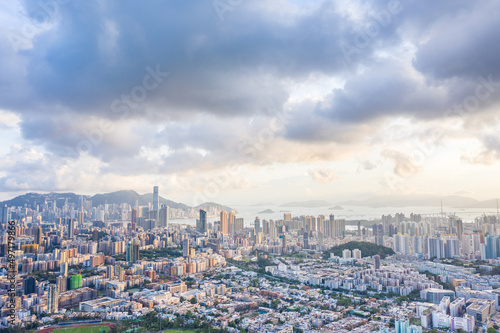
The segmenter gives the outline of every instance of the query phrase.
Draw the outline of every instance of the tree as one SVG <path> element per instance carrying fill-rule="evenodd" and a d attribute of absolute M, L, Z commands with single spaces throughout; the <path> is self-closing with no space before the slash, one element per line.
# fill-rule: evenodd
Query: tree
<path fill-rule="evenodd" d="M 197 299 L 194 297 L 190 299 L 190 303 L 192 304 L 196 304 L 197 303 Z"/>
<path fill-rule="evenodd" d="M 491 327 L 490 326 L 487 330 L 487 333 L 496 333 L 497 332 L 495 328 Z"/>

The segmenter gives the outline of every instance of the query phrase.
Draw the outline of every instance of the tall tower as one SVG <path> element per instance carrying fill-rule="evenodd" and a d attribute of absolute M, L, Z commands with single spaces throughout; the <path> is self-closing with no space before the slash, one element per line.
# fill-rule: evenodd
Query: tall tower
<path fill-rule="evenodd" d="M 73 219 L 69 218 L 67 219 L 68 229 L 68 239 L 73 239 L 74 237 L 74 223 Z"/>
<path fill-rule="evenodd" d="M 41 243 L 43 239 L 42 227 L 40 226 L 39 225 L 36 229 L 35 238 L 35 243 L 39 245 L 41 245 Z"/>
<path fill-rule="evenodd" d="M 159 204 L 159 190 L 158 186 L 154 186 L 153 191 L 153 207 L 154 217 L 157 221 L 158 220 Z"/>
<path fill-rule="evenodd" d="M 379 256 L 378 254 L 374 256 L 374 269 L 378 270 L 379 268 L 380 270 L 380 254 Z"/>
<path fill-rule="evenodd" d="M 459 220 L 456 220 L 456 226 L 457 236 L 460 241 L 462 240 L 463 232 L 463 221 L 461 219 L 457 219 Z"/>
<path fill-rule="evenodd" d="M 1 211 L 1 224 L 7 224 L 8 222 L 8 209 L 7 204 L 5 204 Z"/>
<path fill-rule="evenodd" d="M 48 288 L 47 306 L 49 314 L 50 313 L 54 313 L 58 311 L 59 292 L 58 291 L 57 285 L 53 284 L 50 284 Z"/>
<path fill-rule="evenodd" d="M 228 221 L 228 225 L 229 233 L 232 235 L 234 235 L 236 228 L 235 224 L 236 222 L 236 217 L 234 211 L 233 211 L 229 213 Z"/>
<path fill-rule="evenodd" d="M 160 209 L 160 210 L 158 214 L 158 223 L 159 227 L 166 228 L 168 228 L 168 223 L 169 207 L 165 205 L 163 205 Z"/>
<path fill-rule="evenodd" d="M 257 233 L 261 232 L 260 218 L 258 217 L 256 217 L 254 223 L 255 234 L 259 234 Z"/>
<path fill-rule="evenodd" d="M 83 228 L 84 218 L 84 212 L 82 211 L 78 211 L 77 218 L 78 216 L 78 226 L 79 228 Z"/>
<path fill-rule="evenodd" d="M 182 247 L 183 255 L 185 258 L 189 257 L 190 248 L 189 243 L 189 239 L 187 238 L 182 241 Z"/>
<path fill-rule="evenodd" d="M 199 231 L 203 233 L 207 231 L 207 214 L 205 210 L 204 209 L 200 209 L 199 214 Z"/>
<path fill-rule="evenodd" d="M 23 284 L 24 294 L 26 295 L 30 294 L 35 293 L 36 281 L 34 277 L 30 276 L 28 276 L 23 280 Z"/>
<path fill-rule="evenodd" d="M 222 234 L 227 235 L 229 232 L 229 225 L 228 214 L 226 211 L 222 210 L 220 214 L 220 218 L 221 230 Z"/>

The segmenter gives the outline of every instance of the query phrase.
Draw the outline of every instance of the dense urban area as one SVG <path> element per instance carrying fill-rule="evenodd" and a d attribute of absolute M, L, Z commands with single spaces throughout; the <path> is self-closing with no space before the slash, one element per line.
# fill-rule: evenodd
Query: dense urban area
<path fill-rule="evenodd" d="M 81 195 L 76 203 L 58 199 L 56 194 L 49 200 L 16 206 L 5 205 L 0 209 L 2 229 L 0 251 L 2 268 L 0 279 L 1 326 L 9 330 L 41 330 L 54 325 L 62 327 L 67 323 L 106 323 L 113 332 L 147 332 L 171 329 L 183 329 L 200 332 L 388 332 L 406 333 L 429 332 L 495 332 L 500 325 L 500 283 L 498 215 L 484 215 L 467 222 L 454 215 L 438 214 L 424 217 L 417 212 L 408 216 L 398 213 L 372 221 L 346 221 L 332 215 L 296 216 L 284 211 L 282 219 L 245 221 L 234 211 L 225 211 L 221 205 L 211 205 L 185 213 L 161 203 L 158 186 L 153 188 L 152 202 L 145 204 L 95 204 L 87 197 Z M 173 217 L 180 217 L 184 214 L 196 215 L 196 225 L 168 222 Z M 209 216 L 219 218 L 208 223 Z"/>

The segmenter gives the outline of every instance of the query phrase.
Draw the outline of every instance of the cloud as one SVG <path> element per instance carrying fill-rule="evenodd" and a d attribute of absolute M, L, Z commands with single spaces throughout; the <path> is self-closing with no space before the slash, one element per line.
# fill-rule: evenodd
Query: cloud
<path fill-rule="evenodd" d="M 500 66 L 497 60 L 500 24 L 497 19 L 500 7 L 497 1 L 474 2 L 463 0 L 427 4 L 416 1 L 400 1 L 401 10 L 391 16 L 387 24 L 380 24 L 380 13 L 389 9 L 386 1 L 354 1 L 347 3 L 319 0 L 310 2 L 257 0 L 242 2 L 221 21 L 211 2 L 186 1 L 149 3 L 123 2 L 64 2 L 21 49 L 13 49 L 8 32 L 21 33 L 27 21 L 33 23 L 40 8 L 39 1 L 24 1 L 22 10 L 11 8 L 7 27 L 0 28 L 0 108 L 16 114 L 8 119 L 8 129 L 20 129 L 22 148 L 15 146 L 5 157 L 19 165 L 5 164 L 1 187 L 11 190 L 26 188 L 69 188 L 73 185 L 86 186 L 68 173 L 73 171 L 87 181 L 94 181 L 96 175 L 119 182 L 128 177 L 152 176 L 164 178 L 220 170 L 227 166 L 264 166 L 279 163 L 289 164 L 348 159 L 357 154 L 379 155 L 393 162 L 395 174 L 409 176 L 419 171 L 402 147 L 405 142 L 422 140 L 436 123 L 447 123 L 453 118 L 462 121 L 458 128 L 446 128 L 440 142 L 461 137 L 476 137 L 484 142 L 484 151 L 468 160 L 477 163 L 492 163 L 498 159 L 497 140 L 480 133 L 481 124 L 499 107 L 500 91 L 496 86 L 490 96 L 465 116 L 446 112 L 475 94 L 480 77 L 500 80 Z M 330 181 L 335 178 L 329 170 L 312 169 L 308 174 L 316 181 Z M 364 46 L 356 45 L 356 39 L 377 24 L 381 25 Z M 406 119 L 410 124 L 400 128 L 385 126 L 396 119 Z M 348 60 L 342 47 L 347 44 L 356 46 L 356 52 Z M 361 168 L 371 170 L 374 166 L 364 158 Z M 73 162 L 82 165 L 80 172 Z"/>
<path fill-rule="evenodd" d="M 308 173 L 314 181 L 316 181 L 320 183 L 329 183 L 335 180 L 336 178 L 336 174 L 335 170 L 332 170 L 324 168 L 319 168 L 321 169 L 312 169 L 308 170 Z"/>
<path fill-rule="evenodd" d="M 500 160 L 500 138 L 496 135 L 485 135 L 482 139 L 482 149 L 477 153 L 468 154 L 464 154 L 461 159 L 466 162 L 470 163 L 490 165 L 494 164 Z"/>
<path fill-rule="evenodd" d="M 407 177 L 412 176 L 416 174 L 420 171 L 420 166 L 412 159 L 410 155 L 396 150 L 387 150 L 382 152 L 382 156 L 390 160 L 394 163 L 394 173 L 401 177 Z"/>
<path fill-rule="evenodd" d="M 372 161 L 366 160 L 365 160 L 360 162 L 358 168 L 358 172 L 362 170 L 368 170 L 366 171 L 372 170 L 377 166 L 371 162 Z"/>

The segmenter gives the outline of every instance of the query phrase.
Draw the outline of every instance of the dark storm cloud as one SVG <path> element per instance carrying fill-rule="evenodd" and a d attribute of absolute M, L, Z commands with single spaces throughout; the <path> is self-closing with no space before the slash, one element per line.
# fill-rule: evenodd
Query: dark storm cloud
<path fill-rule="evenodd" d="M 112 101 L 142 82 L 146 67 L 159 65 L 162 70 L 171 73 L 171 83 L 151 93 L 147 101 L 153 102 L 156 97 L 168 116 L 168 109 L 222 113 L 256 113 L 279 107 L 288 98 L 278 83 L 281 78 L 304 76 L 313 71 L 332 72 L 342 67 L 342 55 L 338 45 L 338 40 L 343 31 L 338 22 L 342 22 L 333 5 L 326 2 L 314 12 L 297 18 L 295 22 L 287 26 L 251 9 L 252 4 L 242 5 L 232 15 L 231 20 L 221 24 L 211 2 L 190 1 L 145 3 L 131 2 L 91 2 L 73 1 L 60 6 L 59 21 L 53 28 L 40 34 L 34 42 L 34 48 L 23 52 L 28 61 L 27 81 L 36 93 L 35 103 L 62 104 L 73 110 L 101 113 L 106 111 Z"/>
<path fill-rule="evenodd" d="M 424 42 L 419 48 L 414 61 L 415 67 L 424 73 L 437 79 L 449 79 L 459 77 L 475 79 L 479 76 L 487 76 L 492 74 L 496 77 L 500 77 L 500 65 L 498 61 L 498 57 L 500 50 L 500 23 L 498 19 L 500 15 L 500 7 L 498 2 L 487 1 L 478 6 L 476 3 L 470 2 L 468 10 L 464 9 L 452 16 L 448 15 L 433 24 L 428 41 Z M 471 4 L 477 5 L 471 8 Z"/>
<path fill-rule="evenodd" d="M 72 156 L 82 142 L 99 142 L 90 146 L 89 153 L 106 162 L 123 161 L 124 156 L 138 156 L 144 147 L 169 146 L 172 150 L 158 169 L 173 171 L 176 161 L 184 168 L 195 168 L 207 161 L 228 160 L 239 153 L 240 136 L 250 137 L 253 131 L 241 119 L 257 116 L 270 118 L 281 112 L 290 96 L 290 82 L 299 83 L 315 74 L 344 79 L 345 85 L 334 90 L 320 102 L 304 102 L 294 106 L 294 119 L 286 123 L 286 131 L 276 131 L 275 136 L 298 142 L 332 141 L 349 145 L 376 130 L 377 122 L 386 117 L 403 115 L 425 120 L 444 117 L 447 108 L 462 101 L 474 91 L 478 76 L 500 75 L 498 62 L 494 61 L 499 43 L 500 21 L 496 20 L 500 6 L 497 2 L 447 1 L 428 2 L 416 1 L 360 1 L 363 11 L 352 17 L 339 9 L 343 2 L 321 1 L 310 7 L 286 8 L 285 3 L 275 8 L 267 1 L 244 1 L 221 21 L 211 1 L 186 0 L 174 2 L 94 1 L 66 1 L 45 23 L 45 28 L 32 41 L 33 47 L 13 53 L 4 35 L 0 40 L 0 69 L 7 75 L 0 77 L 0 107 L 20 113 L 24 138 L 40 144 L 58 156 Z M 157 87 L 148 90 L 144 100 L 127 106 L 124 98 L 154 79 L 154 71 L 162 73 Z M 99 118 L 109 118 L 116 122 L 114 130 L 99 132 Z M 26 1 L 27 11 L 35 20 L 39 1 Z M 216 119 L 204 124 L 198 122 L 200 115 L 210 115 Z M 409 59 L 400 56 L 405 48 L 415 48 Z M 492 105 L 500 93 L 498 88 L 487 102 Z M 205 150 L 210 157 L 200 155 L 199 150 Z"/>

